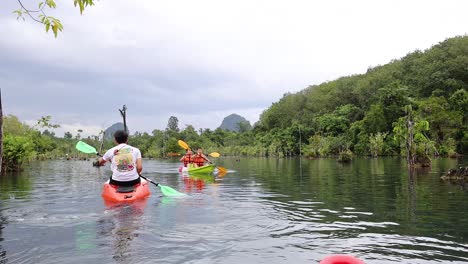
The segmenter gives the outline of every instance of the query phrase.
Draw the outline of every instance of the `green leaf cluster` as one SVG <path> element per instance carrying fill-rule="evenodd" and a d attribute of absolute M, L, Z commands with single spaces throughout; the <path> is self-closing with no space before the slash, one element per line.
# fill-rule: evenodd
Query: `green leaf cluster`
<path fill-rule="evenodd" d="M 3 130 L 4 134 L 2 168 L 3 171 L 14 170 L 19 170 L 25 162 L 35 159 L 48 159 L 64 157 L 68 154 L 75 157 L 82 157 L 74 148 L 75 141 L 71 139 L 56 137 L 53 129 L 60 126 L 56 124 L 52 124 L 50 116 L 41 117 L 33 127 L 21 122 L 16 116 L 9 115 L 3 117 Z M 43 132 L 39 131 L 38 128 L 45 129 Z"/>
<path fill-rule="evenodd" d="M 86 7 L 94 5 L 94 0 L 74 0 L 74 7 L 79 6 L 80 10 L 80 14 L 82 14 L 85 8 Z"/>
<path fill-rule="evenodd" d="M 7 134 L 4 138 L 3 145 L 3 149 L 2 170 L 18 170 L 22 164 L 30 159 L 34 156 L 34 143 L 31 137 L 25 136 L 15 136 Z"/>
<path fill-rule="evenodd" d="M 36 22 L 44 24 L 45 30 L 46 32 L 52 31 L 55 37 L 57 37 L 59 31 L 62 32 L 63 30 L 63 26 L 60 20 L 54 17 L 46 15 L 47 8 L 52 9 L 56 9 L 57 5 L 54 0 L 46 0 L 38 3 L 38 10 L 30 9 L 24 5 L 22 1 L 18 1 L 21 7 L 21 8 L 12 12 L 17 15 L 17 19 L 22 18 L 24 21 L 26 15 Z M 74 0 L 74 7 L 79 6 L 81 15 L 86 7 L 94 5 L 94 0 Z"/>

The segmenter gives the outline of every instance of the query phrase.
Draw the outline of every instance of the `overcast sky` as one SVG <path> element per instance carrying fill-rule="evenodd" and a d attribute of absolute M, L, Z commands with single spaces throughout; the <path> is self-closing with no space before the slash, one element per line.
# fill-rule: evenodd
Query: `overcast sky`
<path fill-rule="evenodd" d="M 0 81 L 4 113 L 18 116 L 21 120 L 31 122 L 49 114 L 63 127 L 55 132 L 61 137 L 66 130 L 75 134 L 78 128 L 92 135 L 121 120 L 118 110 L 125 103 L 128 108 L 128 123 L 131 131 L 151 131 L 156 128 L 164 129 L 170 116 L 178 116 L 180 129 L 191 123 L 196 128 L 217 128 L 225 116 L 234 113 L 242 115 L 252 123 L 258 121 L 259 115 L 286 92 L 296 92 L 308 86 L 352 74 L 364 73 L 368 67 L 387 63 L 417 49 L 423 50 L 447 38 L 468 33 L 468 0 L 417 1 L 371 1 L 255 0 L 212 0 L 163 1 L 155 0 L 99 0 L 81 16 L 71 0 L 58 1 L 56 10 L 48 12 L 62 20 L 65 29 L 56 40 L 51 33 L 45 34 L 43 26 L 28 19 L 19 22 L 11 12 L 19 7 L 16 0 L 4 0 L 0 9 Z M 25 0 L 25 5 L 37 7 L 37 1 Z"/>

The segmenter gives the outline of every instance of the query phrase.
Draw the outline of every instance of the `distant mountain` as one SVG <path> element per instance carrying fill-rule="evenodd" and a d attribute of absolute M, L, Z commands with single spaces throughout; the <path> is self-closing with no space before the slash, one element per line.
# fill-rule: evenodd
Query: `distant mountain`
<path fill-rule="evenodd" d="M 113 140 L 113 136 L 115 132 L 119 130 L 123 130 L 124 128 L 124 127 L 123 123 L 119 122 L 114 124 L 105 130 L 105 140 Z M 128 127 L 127 128 L 128 130 Z"/>
<path fill-rule="evenodd" d="M 219 128 L 226 130 L 228 130 L 238 132 L 249 130 L 252 128 L 250 122 L 243 117 L 237 114 L 231 114 L 223 119 L 221 126 Z"/>

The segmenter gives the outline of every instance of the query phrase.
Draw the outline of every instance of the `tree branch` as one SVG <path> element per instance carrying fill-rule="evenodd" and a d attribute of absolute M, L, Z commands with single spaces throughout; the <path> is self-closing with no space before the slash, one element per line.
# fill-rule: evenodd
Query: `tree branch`
<path fill-rule="evenodd" d="M 43 22 L 37 19 L 30 14 L 30 12 L 38 12 L 42 11 L 44 13 L 42 10 L 43 6 L 40 10 L 35 11 L 31 11 L 25 8 L 25 7 L 21 1 L 22 0 L 17 0 L 22 8 L 29 16 L 30 18 L 39 23 L 43 24 Z"/>

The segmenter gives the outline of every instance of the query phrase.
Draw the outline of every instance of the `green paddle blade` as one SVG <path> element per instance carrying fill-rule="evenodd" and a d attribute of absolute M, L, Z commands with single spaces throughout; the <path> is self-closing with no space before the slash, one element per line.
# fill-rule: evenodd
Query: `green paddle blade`
<path fill-rule="evenodd" d="M 181 193 L 174 189 L 168 186 L 163 186 L 165 185 L 158 184 L 163 195 L 168 196 L 183 196 L 186 194 L 182 193 Z"/>
<path fill-rule="evenodd" d="M 97 154 L 97 150 L 93 147 L 89 145 L 82 141 L 78 141 L 76 145 L 76 149 L 84 153 L 93 154 Z"/>

